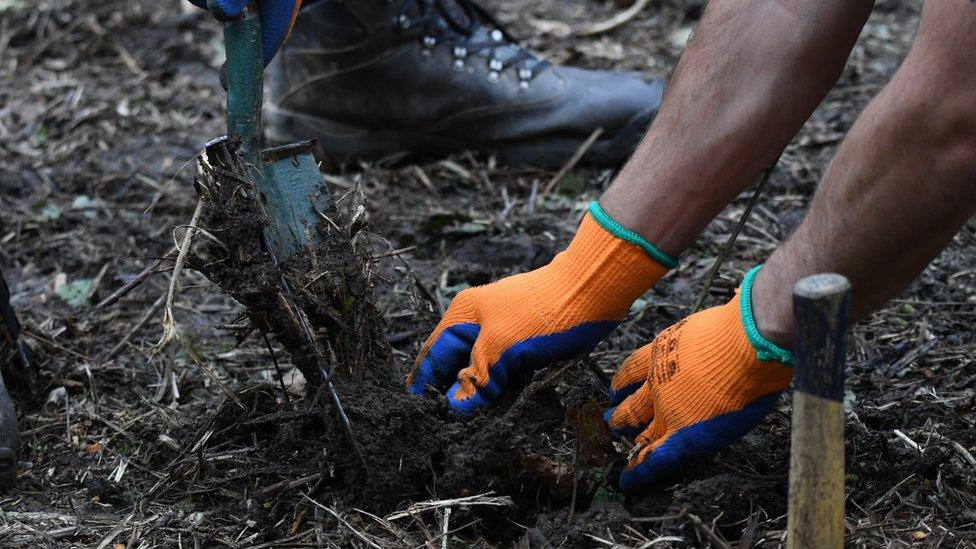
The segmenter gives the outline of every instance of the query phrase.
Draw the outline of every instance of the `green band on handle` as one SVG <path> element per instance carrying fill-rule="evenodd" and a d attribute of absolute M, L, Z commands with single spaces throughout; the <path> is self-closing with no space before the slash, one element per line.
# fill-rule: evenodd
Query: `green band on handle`
<path fill-rule="evenodd" d="M 742 282 L 740 290 L 740 310 L 741 318 L 747 338 L 757 352 L 757 359 L 762 360 L 774 360 L 789 366 L 792 365 L 793 356 L 791 352 L 764 338 L 759 331 L 755 321 L 752 304 L 752 288 L 755 277 L 761 269 L 763 265 L 757 265 L 746 274 Z"/>
<path fill-rule="evenodd" d="M 676 259 L 663 252 L 648 242 L 642 237 L 636 233 L 625 228 L 610 217 L 602 208 L 597 201 L 593 201 L 589 206 L 588 210 L 590 214 L 597 222 L 603 228 L 615 236 L 625 241 L 638 246 L 642 249 L 655 261 L 669 269 L 675 268 L 678 263 Z"/>

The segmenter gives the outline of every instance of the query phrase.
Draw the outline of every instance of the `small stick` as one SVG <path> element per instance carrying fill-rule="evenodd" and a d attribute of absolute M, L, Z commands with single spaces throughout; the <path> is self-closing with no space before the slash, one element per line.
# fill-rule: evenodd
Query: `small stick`
<path fill-rule="evenodd" d="M 764 171 L 750 201 L 733 231 L 721 250 L 707 275 L 700 291 L 692 308 L 692 313 L 698 312 L 702 307 L 709 293 L 711 287 L 722 265 L 728 256 L 742 229 L 748 220 L 762 193 L 769 179 L 779 162 L 779 156 L 775 161 Z"/>
<path fill-rule="evenodd" d="M 578 36 L 585 37 L 591 36 L 603 33 L 624 25 L 639 14 L 650 2 L 650 0 L 637 0 L 632 6 L 608 19 L 603 21 L 598 22 L 575 31 Z"/>
<path fill-rule="evenodd" d="M 449 530 L 449 525 L 451 513 L 451 507 L 446 507 L 443 512 L 442 529 L 441 535 L 442 539 L 441 549 L 448 549 L 449 537 L 448 538 Z"/>
<path fill-rule="evenodd" d="M 554 189 L 558 183 L 568 172 L 574 168 L 595 142 L 604 132 L 603 127 L 597 127 L 583 143 L 578 148 L 572 156 L 562 167 L 549 181 L 543 189 L 543 196 L 549 195 Z"/>
<path fill-rule="evenodd" d="M 160 271 L 161 266 L 163 262 L 171 259 L 178 250 L 176 246 L 162 257 L 155 260 L 152 265 L 148 267 L 141 272 L 134 278 L 93 307 L 92 311 L 98 311 L 114 303 L 143 283 L 150 277 Z"/>
<path fill-rule="evenodd" d="M 843 410 L 845 342 L 850 301 L 850 284 L 843 276 L 835 274 L 820 274 L 801 279 L 794 288 L 794 348 L 796 357 L 789 492 L 787 547 L 791 549 L 841 549 L 844 544 L 844 414 Z"/>
<path fill-rule="evenodd" d="M 602 370 L 592 358 L 589 355 L 581 359 L 582 361 L 593 374 L 603 383 L 604 387 L 609 388 L 612 382 L 611 378 Z"/>
<path fill-rule="evenodd" d="M 166 299 L 166 295 L 161 295 L 150 307 L 144 314 L 134 327 L 128 331 L 124 337 L 107 353 L 102 357 L 101 362 L 104 363 L 112 359 L 128 344 L 132 337 L 148 323 L 156 315 Z"/>
<path fill-rule="evenodd" d="M 283 379 L 283 373 L 278 362 L 276 355 L 273 349 L 272 343 L 267 333 L 262 331 L 263 340 L 269 353 L 276 371 L 277 379 L 284 396 L 286 403 L 290 403 L 290 398 Z"/>

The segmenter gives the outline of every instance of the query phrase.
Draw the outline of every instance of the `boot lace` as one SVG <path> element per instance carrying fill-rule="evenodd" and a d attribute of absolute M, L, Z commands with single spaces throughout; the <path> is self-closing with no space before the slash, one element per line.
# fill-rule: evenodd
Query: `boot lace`
<path fill-rule="evenodd" d="M 454 65 L 455 70 L 462 70 L 467 56 L 486 51 L 490 72 L 488 77 L 491 82 L 498 82 L 500 72 L 517 66 L 520 88 L 527 89 L 530 81 L 551 65 L 547 60 L 540 59 L 519 46 L 517 41 L 494 16 L 473 0 L 404 0 L 395 18 L 394 24 L 404 32 L 421 33 L 424 48 L 430 51 L 438 42 L 445 42 L 453 45 Z M 458 12 L 448 6 L 448 1 L 461 11 L 465 17 L 459 17 Z M 505 49 L 506 56 L 495 56 Z M 487 32 L 478 32 L 487 27 Z"/>

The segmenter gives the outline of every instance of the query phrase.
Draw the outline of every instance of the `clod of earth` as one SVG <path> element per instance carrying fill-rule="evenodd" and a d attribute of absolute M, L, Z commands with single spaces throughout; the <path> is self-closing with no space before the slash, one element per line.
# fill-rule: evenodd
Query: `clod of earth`
<path fill-rule="evenodd" d="M 316 227 L 319 242 L 297 252 L 276 269 L 262 243 L 263 211 L 240 158 L 225 148 L 226 153 L 200 158 L 201 175 L 195 184 L 204 206 L 200 226 L 209 236 L 188 263 L 244 306 L 253 327 L 279 341 L 308 381 L 306 405 L 310 413 L 274 434 L 278 443 L 267 451 L 287 454 L 299 451 L 313 461 L 293 475 L 297 479 L 321 469 L 315 491 L 381 511 L 389 511 L 406 502 L 431 497 L 455 497 L 491 492 L 512 497 L 520 518 L 532 513 L 540 503 L 587 506 L 598 489 L 606 490 L 612 482 L 606 476 L 612 453 L 609 436 L 599 419 L 600 410 L 591 396 L 600 390 L 599 380 L 587 369 L 574 364 L 530 384 L 506 410 L 461 421 L 450 414 L 442 399 L 412 396 L 404 391 L 403 373 L 397 368 L 385 335 L 384 321 L 373 301 L 365 272 L 369 251 L 352 247 L 350 227 L 344 228 L 333 204 Z M 208 423 L 235 439 L 251 430 L 273 428 L 283 417 L 276 415 L 274 398 L 266 391 L 248 391 L 242 400 L 249 409 L 243 416 L 235 403 L 227 402 Z M 366 463 L 366 471 L 357 462 L 330 400 L 323 392 L 317 364 L 322 361 L 334 384 Z M 301 337 L 289 299 L 308 317 L 315 342 L 311 346 Z M 581 434 L 575 447 L 550 442 L 562 428 Z M 555 376 L 570 377 L 576 390 L 559 394 L 553 382 Z M 502 530 L 514 527 L 495 511 L 490 519 Z M 283 276 L 293 295 L 284 296 L 278 276 Z"/>

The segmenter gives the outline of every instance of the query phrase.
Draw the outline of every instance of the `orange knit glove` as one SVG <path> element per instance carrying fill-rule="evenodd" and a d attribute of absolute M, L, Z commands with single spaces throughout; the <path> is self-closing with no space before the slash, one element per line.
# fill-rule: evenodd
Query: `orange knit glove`
<path fill-rule="evenodd" d="M 791 354 L 762 337 L 755 325 L 751 302 L 751 288 L 758 266 L 746 276 L 738 294 L 728 304 L 693 314 L 664 331 L 650 344 L 636 351 L 624 362 L 611 384 L 611 400 L 616 406 L 605 413 L 610 429 L 619 434 L 636 437 L 634 451 L 620 479 L 621 490 L 634 493 L 653 485 L 689 460 L 713 455 L 754 428 L 772 408 L 781 392 L 792 381 Z"/>
<path fill-rule="evenodd" d="M 469 413 L 487 406 L 498 397 L 512 374 L 529 371 L 590 352 L 625 316 L 633 302 L 658 281 L 675 262 L 636 234 L 618 225 L 594 201 L 570 245 L 547 266 L 484 286 L 467 289 L 457 295 L 434 331 L 426 341 L 407 380 L 410 392 L 420 395 L 427 385 L 447 394 L 448 404 L 454 412 Z"/>

